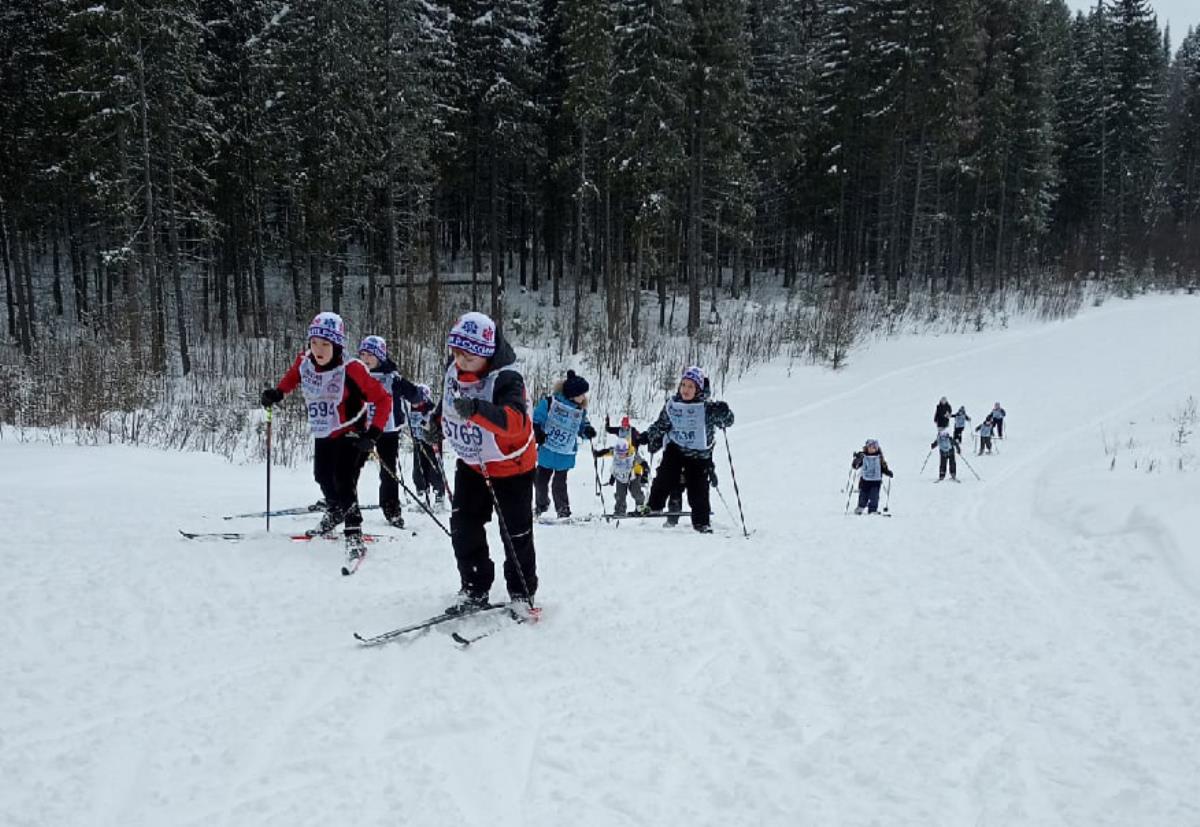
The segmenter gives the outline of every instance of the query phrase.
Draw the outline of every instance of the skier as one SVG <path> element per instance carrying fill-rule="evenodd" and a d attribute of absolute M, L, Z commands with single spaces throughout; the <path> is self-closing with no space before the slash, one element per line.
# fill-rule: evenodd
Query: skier
<path fill-rule="evenodd" d="M 610 482 L 615 485 L 614 504 L 613 515 L 624 516 L 627 512 L 627 498 L 631 493 L 636 507 L 641 507 L 644 503 L 643 483 L 648 469 L 648 464 L 637 449 L 635 442 L 637 431 L 631 428 L 629 417 L 624 415 L 619 427 L 615 428 L 605 424 L 607 433 L 615 435 L 619 438 L 610 447 L 592 450 L 594 458 L 611 456 L 613 460 Z"/>
<path fill-rule="evenodd" d="M 430 386 L 423 384 L 417 385 L 419 400 L 409 406 L 408 419 L 413 445 L 413 482 L 417 494 L 427 497 L 427 493 L 431 488 L 435 494 L 435 504 L 440 510 L 445 505 L 445 486 L 444 473 L 441 466 L 442 448 L 442 432 L 440 420 L 433 416 L 434 407 Z"/>
<path fill-rule="evenodd" d="M 955 442 L 961 446 L 962 440 L 962 435 L 967 421 L 971 421 L 971 417 L 967 413 L 964 406 L 960 405 L 959 409 L 954 414 L 954 431 L 953 435 Z"/>
<path fill-rule="evenodd" d="M 993 453 L 992 440 L 993 429 L 995 422 L 990 415 L 975 429 L 980 434 L 980 442 L 977 455 L 982 455 L 985 450 L 989 454 Z"/>
<path fill-rule="evenodd" d="M 451 537 L 460 578 L 459 601 L 447 611 L 455 614 L 487 607 L 495 573 L 484 529 L 496 505 L 510 548 L 506 554 L 503 571 L 510 600 L 531 603 L 538 585 L 532 521 L 533 482 L 537 458 L 527 390 L 514 351 L 487 315 L 470 311 L 456 321 L 446 339 L 452 355 L 443 378 L 443 397 L 433 416 L 441 416 L 443 435 L 457 455 L 451 523 Z"/>
<path fill-rule="evenodd" d="M 934 422 L 936 427 L 940 429 L 948 427 L 952 410 L 952 405 L 948 402 L 947 397 L 943 396 L 939 401 L 935 409 Z"/>
<path fill-rule="evenodd" d="M 397 479 L 400 429 L 404 417 L 402 400 L 413 402 L 419 400 L 419 391 L 415 385 L 400 375 L 398 367 L 389 357 L 386 340 L 376 335 L 369 335 L 362 340 L 358 350 L 359 358 L 367 367 L 371 374 L 393 398 L 392 412 L 377 443 L 378 454 L 380 462 L 379 477 L 379 504 L 385 518 L 390 525 L 400 528 L 404 526 Z M 367 418 L 372 417 L 372 411 L 368 409 Z"/>
<path fill-rule="evenodd" d="M 735 416 L 726 402 L 711 399 L 703 372 L 699 367 L 691 366 L 684 370 L 677 392 L 664 406 L 657 419 L 648 430 L 638 435 L 637 444 L 647 445 L 653 454 L 662 446 L 665 438 L 667 444 L 646 505 L 642 510 L 649 513 L 662 511 L 681 472 L 685 478 L 693 528 L 700 533 L 711 533 L 709 495 L 711 460 L 715 429 L 731 427 Z"/>
<path fill-rule="evenodd" d="M 562 520 L 571 517 L 567 479 L 568 472 L 574 467 L 579 437 L 591 440 L 598 434 L 586 416 L 588 381 L 569 369 L 565 379 L 556 384 L 552 394 L 540 400 L 533 411 L 533 428 L 538 447 L 535 511 L 539 518 L 550 508 L 550 487 L 553 480 L 553 498 L 557 517 Z"/>
<path fill-rule="evenodd" d="M 865 508 L 868 514 L 875 514 L 878 509 L 880 489 L 884 475 L 890 478 L 894 476 L 883 456 L 879 443 L 874 439 L 867 439 L 862 450 L 854 453 L 852 461 L 852 469 L 862 468 L 859 483 L 859 494 L 855 514 L 862 514 Z"/>
<path fill-rule="evenodd" d="M 1001 406 L 999 402 L 995 402 L 992 410 L 989 415 L 992 419 L 994 423 L 997 438 L 1003 439 L 1003 425 L 1006 412 Z"/>
<path fill-rule="evenodd" d="M 310 534 L 327 534 L 344 521 L 344 534 L 349 564 L 355 565 L 365 553 L 357 495 L 358 478 L 366 458 L 373 450 L 391 416 L 392 398 L 381 384 L 372 378 L 365 365 L 356 359 L 344 357 L 345 325 L 337 313 L 321 312 L 309 324 L 307 350 L 302 350 L 277 386 L 262 391 L 261 402 L 265 408 L 278 404 L 286 394 L 299 387 L 306 401 L 309 424 L 314 440 L 314 476 L 321 489 L 326 508 L 319 525 Z"/>
<path fill-rule="evenodd" d="M 945 477 L 948 466 L 952 481 L 957 481 L 955 452 L 961 453 L 961 448 L 944 427 L 939 429 L 937 436 L 930 446 L 931 450 L 935 447 L 939 449 L 940 458 L 938 482 L 942 481 Z"/>

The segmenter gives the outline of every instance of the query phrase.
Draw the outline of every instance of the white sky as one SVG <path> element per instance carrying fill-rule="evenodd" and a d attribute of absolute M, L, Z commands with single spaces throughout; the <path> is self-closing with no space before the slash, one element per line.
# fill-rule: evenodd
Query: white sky
<path fill-rule="evenodd" d="M 1190 27 L 1200 27 L 1200 2 L 1196 0 L 1151 0 L 1151 6 L 1157 14 L 1160 28 L 1164 28 L 1169 21 L 1171 29 L 1171 46 L 1174 53 Z M 1096 4 L 1094 0 L 1066 0 L 1072 12 L 1094 8 Z"/>

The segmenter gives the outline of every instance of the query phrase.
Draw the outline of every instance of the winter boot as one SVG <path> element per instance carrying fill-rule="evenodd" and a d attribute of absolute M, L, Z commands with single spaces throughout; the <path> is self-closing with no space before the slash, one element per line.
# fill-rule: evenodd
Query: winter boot
<path fill-rule="evenodd" d="M 331 509 L 325 511 L 318 526 L 305 532 L 307 536 L 320 536 L 332 533 L 337 526 L 343 521 L 344 516 Z"/>
<path fill-rule="evenodd" d="M 361 530 L 352 530 L 345 533 L 345 542 L 347 558 L 347 566 L 353 568 L 366 555 L 366 546 Z"/>
<path fill-rule="evenodd" d="M 397 512 L 387 515 L 386 520 L 389 525 L 395 528 L 403 529 L 406 526 L 402 515 L 398 510 Z"/>
<path fill-rule="evenodd" d="M 854 509 L 854 513 L 857 515 L 861 515 L 862 514 L 864 509 L 860 506 L 859 506 Z"/>
<path fill-rule="evenodd" d="M 458 594 L 456 603 L 445 609 L 445 614 L 454 615 L 465 615 L 480 611 L 489 607 L 489 595 L 485 592 L 472 592 L 462 589 Z"/>
<path fill-rule="evenodd" d="M 703 524 L 701 525 L 697 525 L 693 527 L 696 532 L 704 534 L 712 534 L 713 532 L 711 525 L 707 524 Z"/>

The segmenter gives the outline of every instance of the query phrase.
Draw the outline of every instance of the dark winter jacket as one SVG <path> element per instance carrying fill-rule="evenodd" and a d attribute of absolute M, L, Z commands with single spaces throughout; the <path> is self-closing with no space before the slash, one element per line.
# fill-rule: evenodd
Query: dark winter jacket
<path fill-rule="evenodd" d="M 393 418 L 399 427 L 403 427 L 405 423 L 405 413 L 404 401 L 414 405 L 420 401 L 420 391 L 416 386 L 399 373 L 399 368 L 390 357 L 380 362 L 377 368 L 371 372 L 372 376 L 378 379 L 389 374 L 395 374 L 391 387 L 393 403 Z"/>
<path fill-rule="evenodd" d="M 877 454 L 880 459 L 881 471 L 884 477 L 892 477 L 893 473 L 889 467 L 881 452 Z M 863 465 L 864 451 L 859 451 L 854 454 L 852 462 L 852 468 L 855 469 L 861 468 Z"/>
<path fill-rule="evenodd" d="M 715 429 L 731 427 L 734 422 L 734 415 L 726 402 L 709 399 L 709 392 L 707 387 L 698 393 L 692 402 L 703 402 L 705 407 L 706 449 L 700 450 L 679 447 L 685 457 L 698 458 L 711 458 L 713 446 L 715 442 Z M 637 435 L 637 444 L 647 445 L 652 453 L 662 448 L 664 439 L 672 429 L 672 424 L 665 404 L 657 420 L 645 431 Z M 677 392 L 671 401 L 683 402 L 681 395 Z"/>
<path fill-rule="evenodd" d="M 939 402 L 935 410 L 934 422 L 936 426 L 940 428 L 948 426 L 950 418 L 952 414 L 952 406 L 947 402 Z"/>

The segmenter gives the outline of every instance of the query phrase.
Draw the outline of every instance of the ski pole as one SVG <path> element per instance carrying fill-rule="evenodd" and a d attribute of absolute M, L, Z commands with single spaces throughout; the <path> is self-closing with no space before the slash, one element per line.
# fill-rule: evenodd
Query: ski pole
<path fill-rule="evenodd" d="M 848 514 L 849 505 L 852 497 L 853 491 L 853 483 L 852 478 L 847 487 L 847 495 L 845 507 L 843 512 Z M 851 477 L 853 477 L 854 469 L 851 469 Z"/>
<path fill-rule="evenodd" d="M 848 473 L 847 483 L 845 484 L 844 489 L 849 493 L 851 489 L 853 475 L 854 475 L 855 470 L 852 466 Z"/>
<path fill-rule="evenodd" d="M 271 477 L 272 455 L 272 432 L 273 410 L 272 406 L 268 406 L 265 410 L 266 425 L 266 530 L 269 534 L 270 528 L 271 506 Z"/>
<path fill-rule="evenodd" d="M 884 506 L 882 510 L 885 514 L 889 512 L 890 498 L 890 494 L 892 483 L 892 478 L 889 477 L 887 484 L 885 496 L 885 502 Z"/>
<path fill-rule="evenodd" d="M 960 451 L 959 457 L 968 468 L 976 477 L 980 482 L 982 479 L 971 465 L 966 459 L 964 455 Z"/>
<path fill-rule="evenodd" d="M 429 449 L 425 442 L 416 437 L 411 418 L 406 416 L 410 437 L 417 449 L 431 464 L 435 465 L 443 485 L 443 489 L 450 500 L 451 506 L 453 508 L 453 493 L 450 487 L 441 462 L 440 452 Z"/>
<path fill-rule="evenodd" d="M 743 533 L 746 538 L 751 537 L 747 530 L 741 498 L 729 444 L 727 430 L 722 428 L 727 451 L 727 457 L 729 461 L 731 476 L 735 491 L 735 496 L 737 500 L 739 508 L 739 513 L 743 529 Z"/>
<path fill-rule="evenodd" d="M 593 463 L 596 487 L 596 494 L 600 502 L 602 515 L 607 515 L 606 507 L 602 493 L 602 487 L 599 472 L 598 458 L 595 455 L 594 441 L 589 438 L 589 445 L 593 455 Z"/>
<path fill-rule="evenodd" d="M 931 448 L 924 461 L 919 472 L 919 476 L 923 473 L 930 457 L 933 453 L 933 449 Z"/>
<path fill-rule="evenodd" d="M 378 455 L 378 451 L 373 449 L 370 456 L 377 461 L 398 484 L 425 512 L 443 531 L 448 537 L 452 536 L 451 533 L 432 511 L 429 507 L 425 505 L 394 471 L 387 466 Z"/>
<path fill-rule="evenodd" d="M 497 518 L 506 557 L 516 570 L 521 583 L 524 594 L 524 601 L 528 604 L 531 615 L 536 617 L 540 611 L 534 605 L 532 594 L 529 589 L 523 568 L 518 560 L 513 542 L 489 473 L 486 467 L 487 463 L 481 459 L 480 468 L 492 500 Z"/>

